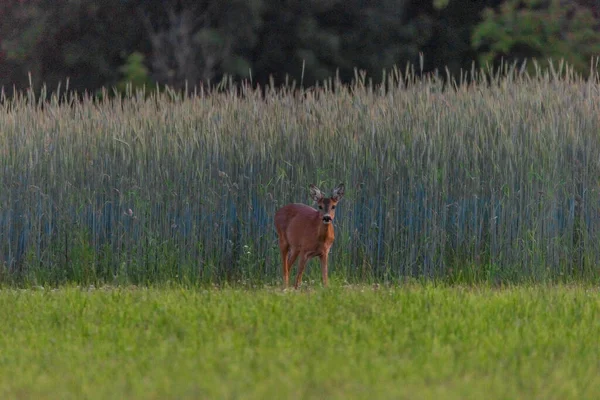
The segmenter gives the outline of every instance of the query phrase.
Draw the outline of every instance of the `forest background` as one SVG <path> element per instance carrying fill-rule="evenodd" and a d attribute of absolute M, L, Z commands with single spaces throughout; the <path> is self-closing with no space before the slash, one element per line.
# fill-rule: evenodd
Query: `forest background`
<path fill-rule="evenodd" d="M 590 58 L 600 53 L 600 2 L 596 0 L 384 0 L 232 0 L 179 1 L 145 0 L 2 0 L 0 4 L 0 85 L 6 92 L 44 84 L 52 91 L 69 79 L 69 90 L 96 92 L 103 87 L 124 90 L 127 81 L 138 87 L 144 85 L 167 85 L 177 89 L 214 83 L 227 76 L 235 80 L 248 79 L 257 84 L 283 84 L 288 78 L 307 86 L 336 75 L 345 83 L 353 79 L 356 70 L 363 71 L 376 82 L 381 79 L 383 70 L 394 66 L 419 65 L 421 53 L 423 58 L 420 72 L 440 71 L 443 75 L 459 76 L 460 71 L 517 60 L 534 59 L 541 63 L 562 58 L 585 76 L 590 73 Z"/>

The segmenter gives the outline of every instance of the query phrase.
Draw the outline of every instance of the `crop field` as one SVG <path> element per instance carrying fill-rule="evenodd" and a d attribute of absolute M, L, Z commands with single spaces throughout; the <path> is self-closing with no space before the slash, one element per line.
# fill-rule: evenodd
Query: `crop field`
<path fill-rule="evenodd" d="M 344 282 L 396 282 L 407 277 L 460 282 L 558 282 L 598 280 L 600 216 L 600 87 L 596 73 L 584 81 L 564 66 L 541 70 L 533 77 L 515 66 L 506 66 L 496 74 L 470 70 L 469 81 L 445 86 L 440 76 L 417 77 L 411 69 L 389 71 L 382 86 L 374 86 L 360 74 L 346 87 L 333 79 L 307 91 L 295 87 L 263 88 L 227 83 L 184 95 L 168 90 L 130 93 L 127 97 L 79 95 L 57 88 L 0 96 L 0 282 L 10 285 L 111 284 L 140 284 L 172 282 L 209 284 L 273 284 L 281 278 L 279 255 L 272 219 L 276 208 L 289 202 L 307 202 L 310 182 L 329 192 L 338 182 L 346 183 L 346 194 L 336 216 L 336 239 L 330 259 L 330 271 Z"/>
<path fill-rule="evenodd" d="M 554 285 L 519 286 L 500 290 L 487 287 L 433 286 L 429 285 L 359 286 L 287 291 L 265 288 L 246 290 L 239 289 L 121 288 L 38 290 L 0 290 L 0 397 L 4 399 L 30 398 L 91 399 L 123 398 L 132 399 L 239 398 L 308 398 L 481 399 L 532 398 L 555 399 L 595 399 L 600 395 L 600 321 L 600 296 L 596 287 Z"/>
<path fill-rule="evenodd" d="M 458 82 L 447 82 L 436 75 L 420 77 L 411 69 L 390 71 L 378 87 L 359 73 L 351 86 L 332 80 L 307 90 L 295 86 L 259 88 L 225 81 L 211 89 L 178 94 L 169 89 L 120 94 L 79 95 L 59 88 L 0 93 L 0 398 L 157 398 L 478 398 L 592 399 L 600 396 L 600 270 L 600 79 L 594 71 L 584 81 L 563 64 L 530 75 L 514 64 L 498 71 L 471 71 Z M 316 261 L 309 264 L 302 290 L 281 290 L 281 261 L 272 219 L 277 208 L 290 202 L 309 203 L 308 186 L 312 182 L 328 193 L 342 181 L 346 192 L 336 211 L 336 239 L 329 259 L 331 288 L 322 288 Z"/>

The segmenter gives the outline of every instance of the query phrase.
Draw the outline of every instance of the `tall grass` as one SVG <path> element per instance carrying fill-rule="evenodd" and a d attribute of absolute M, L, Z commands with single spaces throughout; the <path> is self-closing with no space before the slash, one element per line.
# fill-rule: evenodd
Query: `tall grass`
<path fill-rule="evenodd" d="M 345 280 L 394 280 L 406 276 L 460 280 L 486 279 L 515 281 L 595 277 L 600 257 L 600 197 L 600 87 L 597 74 L 584 81 L 566 67 L 540 70 L 532 77 L 513 65 L 496 72 L 471 70 L 459 84 L 447 84 L 437 75 L 419 78 L 411 71 L 392 70 L 378 87 L 359 74 L 348 87 L 332 79 L 313 89 L 237 86 L 226 82 L 212 89 L 180 94 L 169 90 L 138 92 L 122 98 L 104 95 L 102 99 L 70 93 L 29 91 L 0 99 L 0 280 L 7 282 L 73 282 L 118 281 L 140 283 L 178 279 L 194 282 L 274 281 L 281 273 L 272 216 L 278 207 L 289 202 L 308 202 L 308 183 L 330 190 L 336 183 L 345 182 L 347 190 L 336 217 L 336 240 L 331 256 L 332 273 Z"/>

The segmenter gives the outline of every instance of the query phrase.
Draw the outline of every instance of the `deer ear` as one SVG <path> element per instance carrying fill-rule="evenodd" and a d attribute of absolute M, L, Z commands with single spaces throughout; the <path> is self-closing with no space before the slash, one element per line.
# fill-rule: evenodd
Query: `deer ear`
<path fill-rule="evenodd" d="M 323 194 L 315 185 L 312 184 L 309 186 L 310 190 L 310 195 L 312 199 L 316 202 L 318 202 L 324 197 Z"/>
<path fill-rule="evenodd" d="M 339 184 L 333 191 L 332 199 L 336 201 L 339 201 L 343 197 L 345 188 L 344 184 Z"/>

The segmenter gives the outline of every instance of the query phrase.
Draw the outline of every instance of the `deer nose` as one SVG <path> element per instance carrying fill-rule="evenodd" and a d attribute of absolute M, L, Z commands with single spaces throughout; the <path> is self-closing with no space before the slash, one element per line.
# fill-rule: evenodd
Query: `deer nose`
<path fill-rule="evenodd" d="M 330 216 L 326 215 L 324 216 L 323 217 L 323 221 L 326 222 L 331 222 L 332 220 L 332 218 Z"/>

